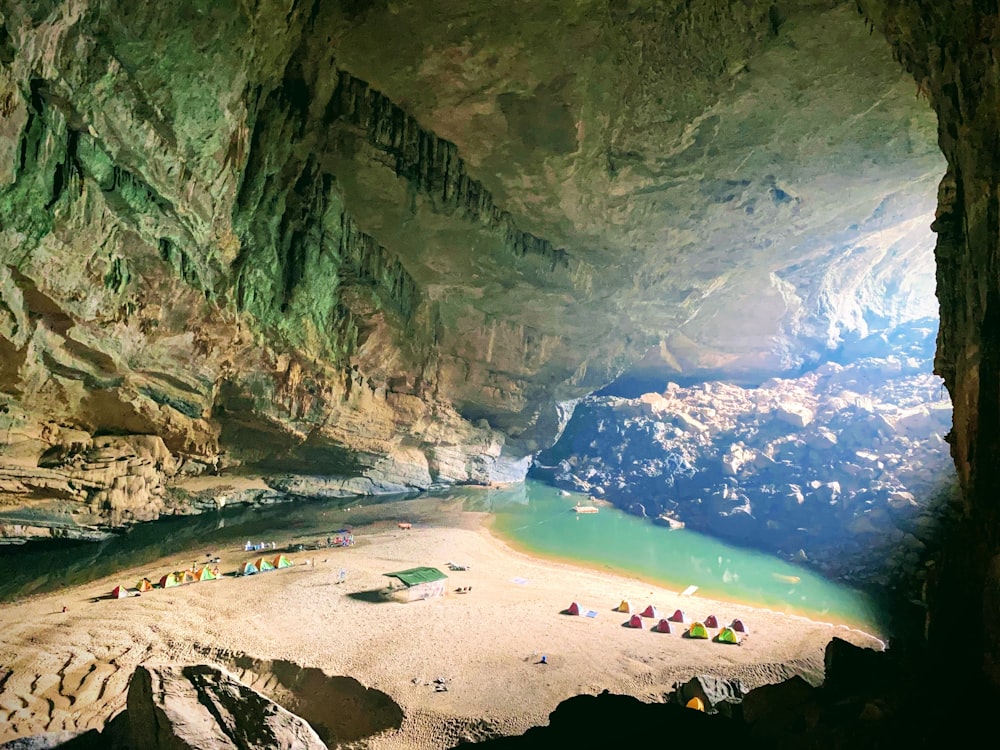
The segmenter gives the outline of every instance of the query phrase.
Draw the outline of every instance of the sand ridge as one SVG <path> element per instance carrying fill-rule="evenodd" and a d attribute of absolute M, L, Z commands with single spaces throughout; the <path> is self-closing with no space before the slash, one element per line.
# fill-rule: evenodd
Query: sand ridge
<path fill-rule="evenodd" d="M 543 723 L 559 702 L 579 693 L 597 694 L 604 689 L 657 702 L 678 682 L 703 673 L 741 680 L 750 688 L 800 674 L 816 684 L 822 679 L 824 647 L 834 635 L 865 647 L 882 648 L 880 640 L 856 630 L 668 590 L 633 579 L 534 558 L 514 550 L 491 535 L 478 514 L 467 514 L 462 528 L 418 525 L 407 531 L 385 521 L 360 530 L 356 547 L 290 553 L 294 567 L 255 576 L 196 583 L 120 600 L 100 599 L 119 583 L 133 587 L 140 577 L 191 565 L 190 555 L 176 556 L 56 594 L 41 595 L 0 609 L 0 742 L 41 732 L 97 727 L 124 708 L 128 680 L 137 665 L 147 661 L 226 664 L 236 654 L 260 660 L 283 660 L 336 675 L 347 675 L 390 696 L 404 711 L 403 725 L 370 739 L 371 748 L 441 748 L 467 738 L 519 733 Z M 652 619 L 641 630 L 622 627 L 628 616 L 613 610 L 623 598 L 642 608 L 651 603 L 667 615 L 679 607 L 696 619 L 715 613 L 723 623 L 741 617 L 752 633 L 739 647 L 651 632 Z M 381 596 L 389 581 L 383 573 L 421 565 L 435 566 L 450 575 L 446 596 L 407 604 Z M 223 572 L 256 555 L 235 548 L 221 551 Z M 573 600 L 599 613 L 594 619 L 560 614 Z M 449 560 L 470 566 L 467 571 L 448 571 Z M 347 571 L 345 583 L 338 583 L 340 569 Z"/>

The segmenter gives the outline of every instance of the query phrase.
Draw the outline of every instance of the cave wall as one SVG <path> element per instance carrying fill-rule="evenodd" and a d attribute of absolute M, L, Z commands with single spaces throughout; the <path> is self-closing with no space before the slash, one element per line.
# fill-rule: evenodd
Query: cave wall
<path fill-rule="evenodd" d="M 994 686 L 1000 685 L 1000 520 L 998 509 L 1000 434 L 1000 281 L 997 264 L 1000 241 L 1000 164 L 997 160 L 1000 132 L 1000 69 L 994 52 L 1000 33 L 1000 9 L 997 4 L 960 0 L 946 4 L 912 0 L 889 2 L 862 0 L 858 5 L 870 23 L 886 34 L 895 56 L 913 74 L 921 94 L 929 98 L 938 116 L 938 141 L 949 166 L 940 186 L 936 220 L 937 295 L 940 306 L 940 328 L 935 369 L 944 379 L 954 405 L 954 420 L 949 440 L 963 489 L 962 498 L 956 505 L 946 551 L 934 570 L 934 581 L 929 592 L 929 637 L 943 651 L 959 651 L 958 664 L 983 671 Z M 953 639 L 951 626 L 957 614 L 970 623 L 970 638 Z"/>

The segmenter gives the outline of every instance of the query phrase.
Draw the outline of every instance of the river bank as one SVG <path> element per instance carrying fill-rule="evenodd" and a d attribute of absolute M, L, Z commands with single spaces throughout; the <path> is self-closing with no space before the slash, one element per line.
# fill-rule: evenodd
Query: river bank
<path fill-rule="evenodd" d="M 824 646 L 835 636 L 866 647 L 881 648 L 881 642 L 856 630 L 678 592 L 636 579 L 531 557 L 510 547 L 488 532 L 485 513 L 449 514 L 448 526 L 435 522 L 435 513 L 448 513 L 439 500 L 404 503 L 412 529 L 397 527 L 401 503 L 357 510 L 369 518 L 354 547 L 289 553 L 294 567 L 248 578 L 227 577 L 116 600 L 103 598 L 115 587 L 192 565 L 191 549 L 84 584 L 10 604 L 0 611 L 0 661 L 5 676 L 0 684 L 0 742 L 49 730 L 97 728 L 124 708 L 128 681 L 137 664 L 215 662 L 239 673 L 250 664 L 285 662 L 350 677 L 390 697 L 401 710 L 398 726 L 387 725 L 369 742 L 372 748 L 441 748 L 467 737 L 515 734 L 542 723 L 559 702 L 573 695 L 609 690 L 654 702 L 694 674 L 713 674 L 741 680 L 750 688 L 800 674 L 816 684 L 822 679 Z M 623 598 L 670 613 L 679 607 L 698 619 L 714 613 L 723 621 L 742 618 L 752 632 L 740 647 L 652 632 L 650 619 L 642 630 L 622 627 L 627 616 L 613 610 Z M 424 565 L 437 567 L 449 575 L 445 597 L 405 604 L 381 596 L 389 582 L 384 573 Z M 252 556 L 239 544 L 201 552 L 218 556 L 224 574 Z M 598 613 L 594 618 L 569 616 L 561 613 L 573 600 Z M 313 528 L 275 540 L 281 549 L 311 538 Z M 468 571 L 449 571 L 447 562 L 468 566 Z"/>

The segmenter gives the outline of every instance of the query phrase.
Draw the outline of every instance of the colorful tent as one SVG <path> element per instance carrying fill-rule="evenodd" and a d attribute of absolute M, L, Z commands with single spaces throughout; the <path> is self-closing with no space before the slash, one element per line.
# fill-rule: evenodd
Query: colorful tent
<path fill-rule="evenodd" d="M 682 610 L 678 609 L 668 619 L 673 622 L 682 623 L 687 623 L 690 621 L 686 615 Z"/>
<path fill-rule="evenodd" d="M 709 628 L 719 628 L 719 620 L 713 613 L 707 617 L 703 621 L 705 626 Z"/>
<path fill-rule="evenodd" d="M 237 575 L 241 575 L 243 576 L 250 575 L 260 572 L 256 566 L 253 562 L 248 561 L 240 565 L 237 571 Z"/>
<path fill-rule="evenodd" d="M 732 628 L 727 626 L 722 628 L 716 637 L 716 642 L 739 645 L 740 642 L 737 633 Z"/>
<path fill-rule="evenodd" d="M 174 572 L 164 575 L 160 580 L 158 585 L 162 588 L 167 588 L 181 585 L 183 582 L 183 578 L 181 574 Z"/>
<path fill-rule="evenodd" d="M 198 579 L 193 571 L 189 570 L 185 570 L 182 574 L 182 583 L 189 583 L 196 582 Z"/>
<path fill-rule="evenodd" d="M 130 592 L 123 586 L 119 585 L 114 588 L 111 593 L 111 597 L 116 599 L 125 598 L 130 596 Z"/>
<path fill-rule="evenodd" d="M 643 628 L 643 624 L 642 619 L 638 614 L 633 614 L 627 623 L 627 626 L 631 628 Z"/>
<path fill-rule="evenodd" d="M 274 568 L 270 561 L 263 558 L 259 558 L 253 563 L 259 572 L 263 572 L 273 570 Z"/>
<path fill-rule="evenodd" d="M 622 600 L 620 604 L 617 609 L 617 611 L 625 613 L 632 613 L 632 607 L 631 603 L 627 600 Z"/>
<path fill-rule="evenodd" d="M 690 626 L 687 632 L 688 638 L 708 639 L 709 635 L 705 626 L 702 622 L 694 621 Z"/>
<path fill-rule="evenodd" d="M 209 567 L 205 566 L 196 571 L 193 575 L 196 581 L 203 581 L 216 580 L 218 576 L 212 571 Z"/>
<path fill-rule="evenodd" d="M 287 557 L 282 554 L 275 557 L 271 562 L 272 566 L 277 569 L 291 567 L 293 564 Z"/>
<path fill-rule="evenodd" d="M 649 605 L 641 612 L 641 616 L 649 618 L 659 619 L 660 615 L 657 609 L 653 605 Z"/>
<path fill-rule="evenodd" d="M 139 592 L 144 592 L 149 591 L 153 589 L 153 584 L 149 579 L 145 577 L 139 581 L 136 587 Z"/>
<path fill-rule="evenodd" d="M 573 602 L 566 610 L 568 614 L 573 615 L 581 615 L 583 610 L 581 606 L 577 602 Z"/>
<path fill-rule="evenodd" d="M 730 626 L 733 630 L 739 633 L 749 633 L 748 629 L 743 622 L 743 621 L 737 618 L 733 620 Z"/>
<path fill-rule="evenodd" d="M 654 631 L 662 633 L 668 633 L 672 632 L 671 626 L 669 621 L 665 619 L 660 619 L 657 625 L 653 627 Z"/>
<path fill-rule="evenodd" d="M 690 708 L 704 712 L 705 710 L 704 702 L 698 697 L 693 697 L 686 703 L 686 707 Z"/>

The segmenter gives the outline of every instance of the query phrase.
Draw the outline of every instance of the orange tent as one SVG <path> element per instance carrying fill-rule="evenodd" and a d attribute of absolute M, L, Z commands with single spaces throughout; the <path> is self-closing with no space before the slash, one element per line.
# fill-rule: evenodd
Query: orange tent
<path fill-rule="evenodd" d="M 138 583 L 136 587 L 139 592 L 144 592 L 149 591 L 153 589 L 153 585 L 151 581 L 147 578 L 142 578 Z"/>
<path fill-rule="evenodd" d="M 205 566 L 196 571 L 193 575 L 196 581 L 216 580 L 217 577 L 209 567 Z"/>

